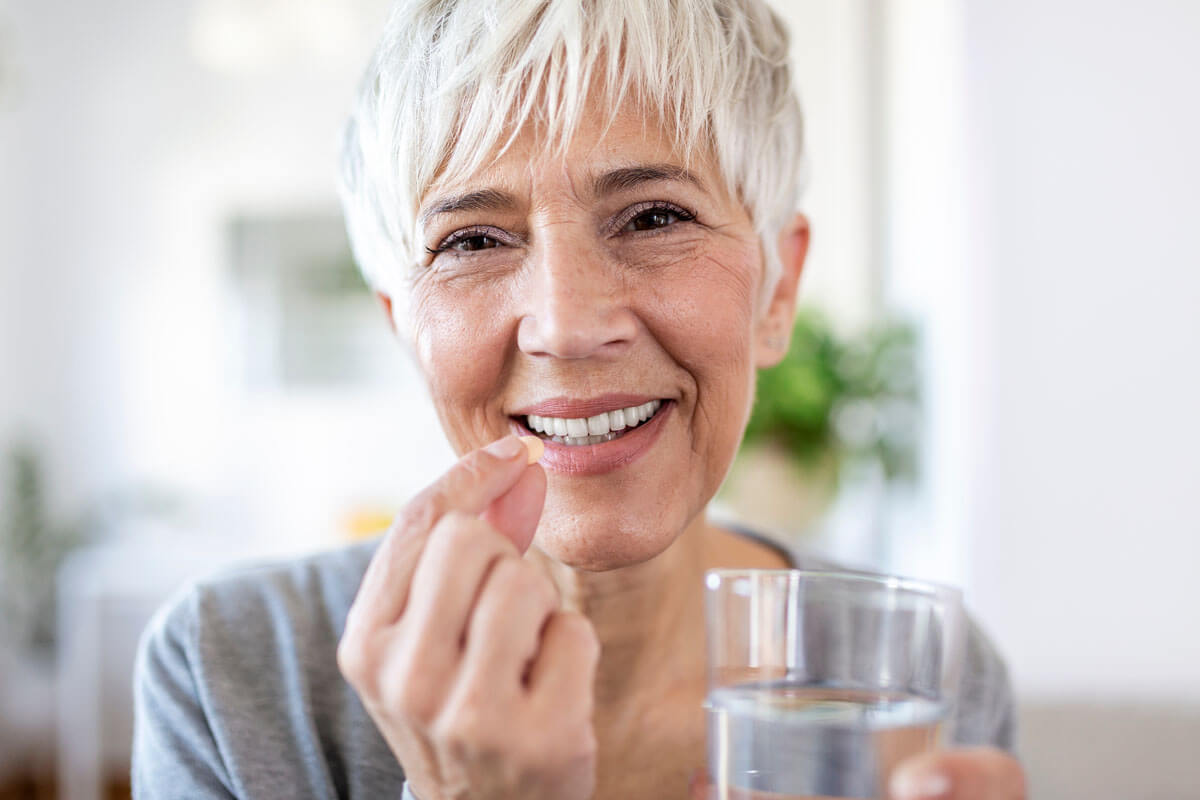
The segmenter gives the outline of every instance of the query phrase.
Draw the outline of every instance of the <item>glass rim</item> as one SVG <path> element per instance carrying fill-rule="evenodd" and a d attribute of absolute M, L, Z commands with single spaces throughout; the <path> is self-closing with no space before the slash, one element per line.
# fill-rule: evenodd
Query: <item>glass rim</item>
<path fill-rule="evenodd" d="M 774 568 L 712 568 L 705 571 L 706 589 L 715 590 L 714 577 L 721 581 L 738 577 L 789 577 L 796 576 L 823 581 L 837 581 L 872 585 L 889 590 L 907 591 L 940 598 L 953 599 L 961 604 L 962 589 L 948 584 L 902 576 L 830 569 Z"/>

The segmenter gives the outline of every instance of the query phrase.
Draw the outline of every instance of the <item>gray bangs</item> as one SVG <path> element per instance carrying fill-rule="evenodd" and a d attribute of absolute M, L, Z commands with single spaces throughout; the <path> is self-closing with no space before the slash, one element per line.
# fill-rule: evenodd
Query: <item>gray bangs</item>
<path fill-rule="evenodd" d="M 650 122 L 664 125 L 685 161 L 697 153 L 714 156 L 725 181 L 746 207 L 764 244 L 764 292 L 774 285 L 779 269 L 773 238 L 796 207 L 800 188 L 802 119 L 788 67 L 788 37 L 781 21 L 762 0 L 485 0 L 399 0 L 367 71 L 344 141 L 341 192 L 353 251 L 369 285 L 401 301 L 421 254 L 415 226 L 420 202 L 435 180 L 453 183 L 467 178 L 504 150 L 531 123 L 558 152 L 564 152 L 586 112 L 601 104 L 610 125 L 624 103 L 634 102 Z"/>

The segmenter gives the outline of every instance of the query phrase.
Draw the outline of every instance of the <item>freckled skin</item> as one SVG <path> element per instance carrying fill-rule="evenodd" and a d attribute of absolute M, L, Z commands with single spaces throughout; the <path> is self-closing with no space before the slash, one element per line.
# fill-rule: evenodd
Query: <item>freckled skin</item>
<path fill-rule="evenodd" d="M 445 430 L 458 453 L 472 450 L 509 432 L 509 414 L 518 406 L 560 394 L 580 398 L 613 391 L 638 392 L 677 401 L 665 432 L 646 457 L 610 474 L 582 478 L 550 472 L 547 501 L 535 545 L 560 563 L 601 571 L 642 561 L 661 553 L 700 512 L 718 487 L 732 461 L 751 402 L 755 361 L 754 338 L 762 254 L 749 218 L 708 163 L 690 165 L 707 190 L 679 181 L 659 182 L 601 198 L 590 195 L 591 177 L 608 169 L 635 164 L 684 163 L 655 126 L 643 126 L 639 117 L 623 116 L 600 142 L 585 135 L 601 126 L 584 124 L 562 162 L 530 134 L 462 188 L 495 187 L 517 196 L 521 205 L 513 210 L 456 212 L 425 227 L 424 242 L 433 247 L 454 230 L 488 225 L 512 234 L 520 242 L 468 253 L 440 252 L 414 282 L 410 334 Z M 695 212 L 697 218 L 634 234 L 612 231 L 611 220 L 633 204 L 662 200 Z M 461 188 L 433 186 L 427 197 Z"/>
<path fill-rule="evenodd" d="M 457 453 L 466 453 L 510 433 L 513 412 L 551 397 L 580 399 L 625 392 L 673 401 L 658 438 L 640 458 L 604 474 L 582 476 L 547 470 L 546 502 L 528 558 L 543 568 L 558 588 L 564 607 L 587 615 L 602 646 L 595 681 L 595 731 L 599 747 L 595 800 L 684 797 L 691 772 L 704 764 L 704 667 L 703 571 L 712 567 L 783 567 L 778 553 L 709 525 L 703 512 L 732 462 L 750 410 L 756 369 L 783 357 L 808 238 L 802 217 L 781 242 L 785 275 L 767 302 L 761 302 L 762 250 L 749 218 L 708 159 L 679 157 L 657 125 L 626 111 L 606 130 L 599 120 L 585 120 L 562 158 L 527 131 L 486 168 L 455 185 L 434 185 L 422 200 L 424 209 L 447 197 L 489 188 L 511 195 L 514 205 L 435 215 L 421 231 L 424 246 L 435 250 L 412 285 L 404 334 L 411 342 L 446 434 Z M 598 195 L 593 178 L 616 168 L 663 164 L 686 168 L 700 181 L 660 180 Z"/>

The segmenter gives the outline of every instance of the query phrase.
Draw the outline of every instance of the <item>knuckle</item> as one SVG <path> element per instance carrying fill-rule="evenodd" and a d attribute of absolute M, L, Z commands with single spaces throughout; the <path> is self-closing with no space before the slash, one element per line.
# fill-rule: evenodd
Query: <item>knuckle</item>
<path fill-rule="evenodd" d="M 436 719 L 432 726 L 434 737 L 444 746 L 455 752 L 480 754 L 493 750 L 493 744 L 481 704 L 474 702 L 461 702 L 455 704 Z"/>
<path fill-rule="evenodd" d="M 418 673 L 414 673 L 410 670 L 398 670 L 391 683 L 386 700 L 386 704 L 404 718 L 426 728 L 435 722 L 438 710 L 436 694 L 429 682 Z"/>
<path fill-rule="evenodd" d="M 521 559 L 506 559 L 515 565 L 513 570 L 512 581 L 515 588 L 524 594 L 536 597 L 545 593 L 547 588 L 545 584 L 545 579 L 529 564 Z"/>
<path fill-rule="evenodd" d="M 490 454 L 477 450 L 465 456 L 447 472 L 444 481 L 445 490 L 450 493 L 456 493 L 481 482 L 494 468 L 496 461 Z"/>
<path fill-rule="evenodd" d="M 544 734 L 539 736 L 527 737 L 515 737 L 511 743 L 511 758 L 513 765 L 518 767 L 523 772 L 537 772 L 559 761 L 558 751 L 563 743 L 556 737 Z"/>
<path fill-rule="evenodd" d="M 494 589 L 506 592 L 518 592 L 522 582 L 526 579 L 523 575 L 523 562 L 517 557 L 504 557 L 497 560 L 492 569 L 488 581 Z"/>
<path fill-rule="evenodd" d="M 539 599 L 541 604 L 547 611 L 551 611 L 559 605 L 559 592 L 549 577 L 523 560 L 522 563 L 527 565 L 529 577 L 526 589 L 534 594 Z"/>
<path fill-rule="evenodd" d="M 497 559 L 488 581 L 490 591 L 509 599 L 532 600 L 543 613 L 550 614 L 558 603 L 557 591 L 550 580 L 535 567 L 516 555 L 506 553 Z"/>
<path fill-rule="evenodd" d="M 519 556 L 515 546 L 505 537 L 496 531 L 486 522 L 472 515 L 457 511 L 448 511 L 438 524 L 429 544 L 430 550 L 435 551 L 439 558 L 454 564 L 456 556 L 465 553 L 490 553 L 495 557 Z"/>
<path fill-rule="evenodd" d="M 351 684 L 356 686 L 361 684 L 366 673 L 365 656 L 359 638 L 351 634 L 346 634 L 339 642 L 336 652 L 336 661 L 341 673 Z"/>
<path fill-rule="evenodd" d="M 467 454 L 459 463 L 464 477 L 479 478 L 493 471 L 501 461 L 491 454 L 480 448 Z"/>
<path fill-rule="evenodd" d="M 371 638 L 355 631 L 351 631 L 343 636 L 336 649 L 336 661 L 341 673 L 348 683 L 364 696 L 375 697 L 379 692 L 379 654 Z"/>
<path fill-rule="evenodd" d="M 462 547 L 468 547 L 477 542 L 482 534 L 478 519 L 460 511 L 454 510 L 449 510 L 441 518 L 437 524 L 436 529 L 437 533 L 436 538 L 439 546 L 452 550 Z"/>
<path fill-rule="evenodd" d="M 522 588 L 529 591 L 549 593 L 552 589 L 552 585 L 547 577 L 537 568 L 532 564 L 520 558 L 513 559 L 517 567 L 516 579 Z"/>
<path fill-rule="evenodd" d="M 583 615 L 576 612 L 565 611 L 559 612 L 558 623 L 561 627 L 561 633 L 570 645 L 586 653 L 594 660 L 600 655 L 600 643 L 594 627 Z"/>
<path fill-rule="evenodd" d="M 598 753 L 598 742 L 593 727 L 589 724 L 581 726 L 561 737 L 563 749 L 561 757 L 563 761 L 589 760 L 595 758 Z"/>
<path fill-rule="evenodd" d="M 397 533 L 424 532 L 430 531 L 438 521 L 443 502 L 437 492 L 426 492 L 415 498 L 400 511 L 393 523 L 392 530 Z"/>
<path fill-rule="evenodd" d="M 544 735 L 534 738 L 522 738 L 514 742 L 514 746 L 519 748 L 517 759 L 521 762 L 539 770 L 561 769 L 564 765 L 575 764 L 596 758 L 598 750 L 597 740 L 591 724 L 564 729 L 559 725 L 551 724 L 544 727 Z"/>

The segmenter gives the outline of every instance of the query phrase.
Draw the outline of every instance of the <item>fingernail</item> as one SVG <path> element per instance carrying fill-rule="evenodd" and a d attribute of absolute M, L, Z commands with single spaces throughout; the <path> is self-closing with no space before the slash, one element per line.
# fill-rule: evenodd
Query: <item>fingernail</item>
<path fill-rule="evenodd" d="M 531 465 L 535 463 L 540 459 L 544 452 L 545 447 L 543 441 L 539 438 L 535 436 L 524 436 L 519 439 L 524 445 L 527 450 L 527 464 Z"/>
<path fill-rule="evenodd" d="M 898 772 L 891 781 L 891 792 L 895 800 L 931 800 L 944 797 L 948 794 L 950 787 L 950 781 L 944 774 L 933 772 Z"/>
<path fill-rule="evenodd" d="M 520 439 L 515 436 L 510 435 L 494 442 L 485 447 L 484 451 L 496 457 L 503 459 L 511 459 L 528 450 Z"/>

